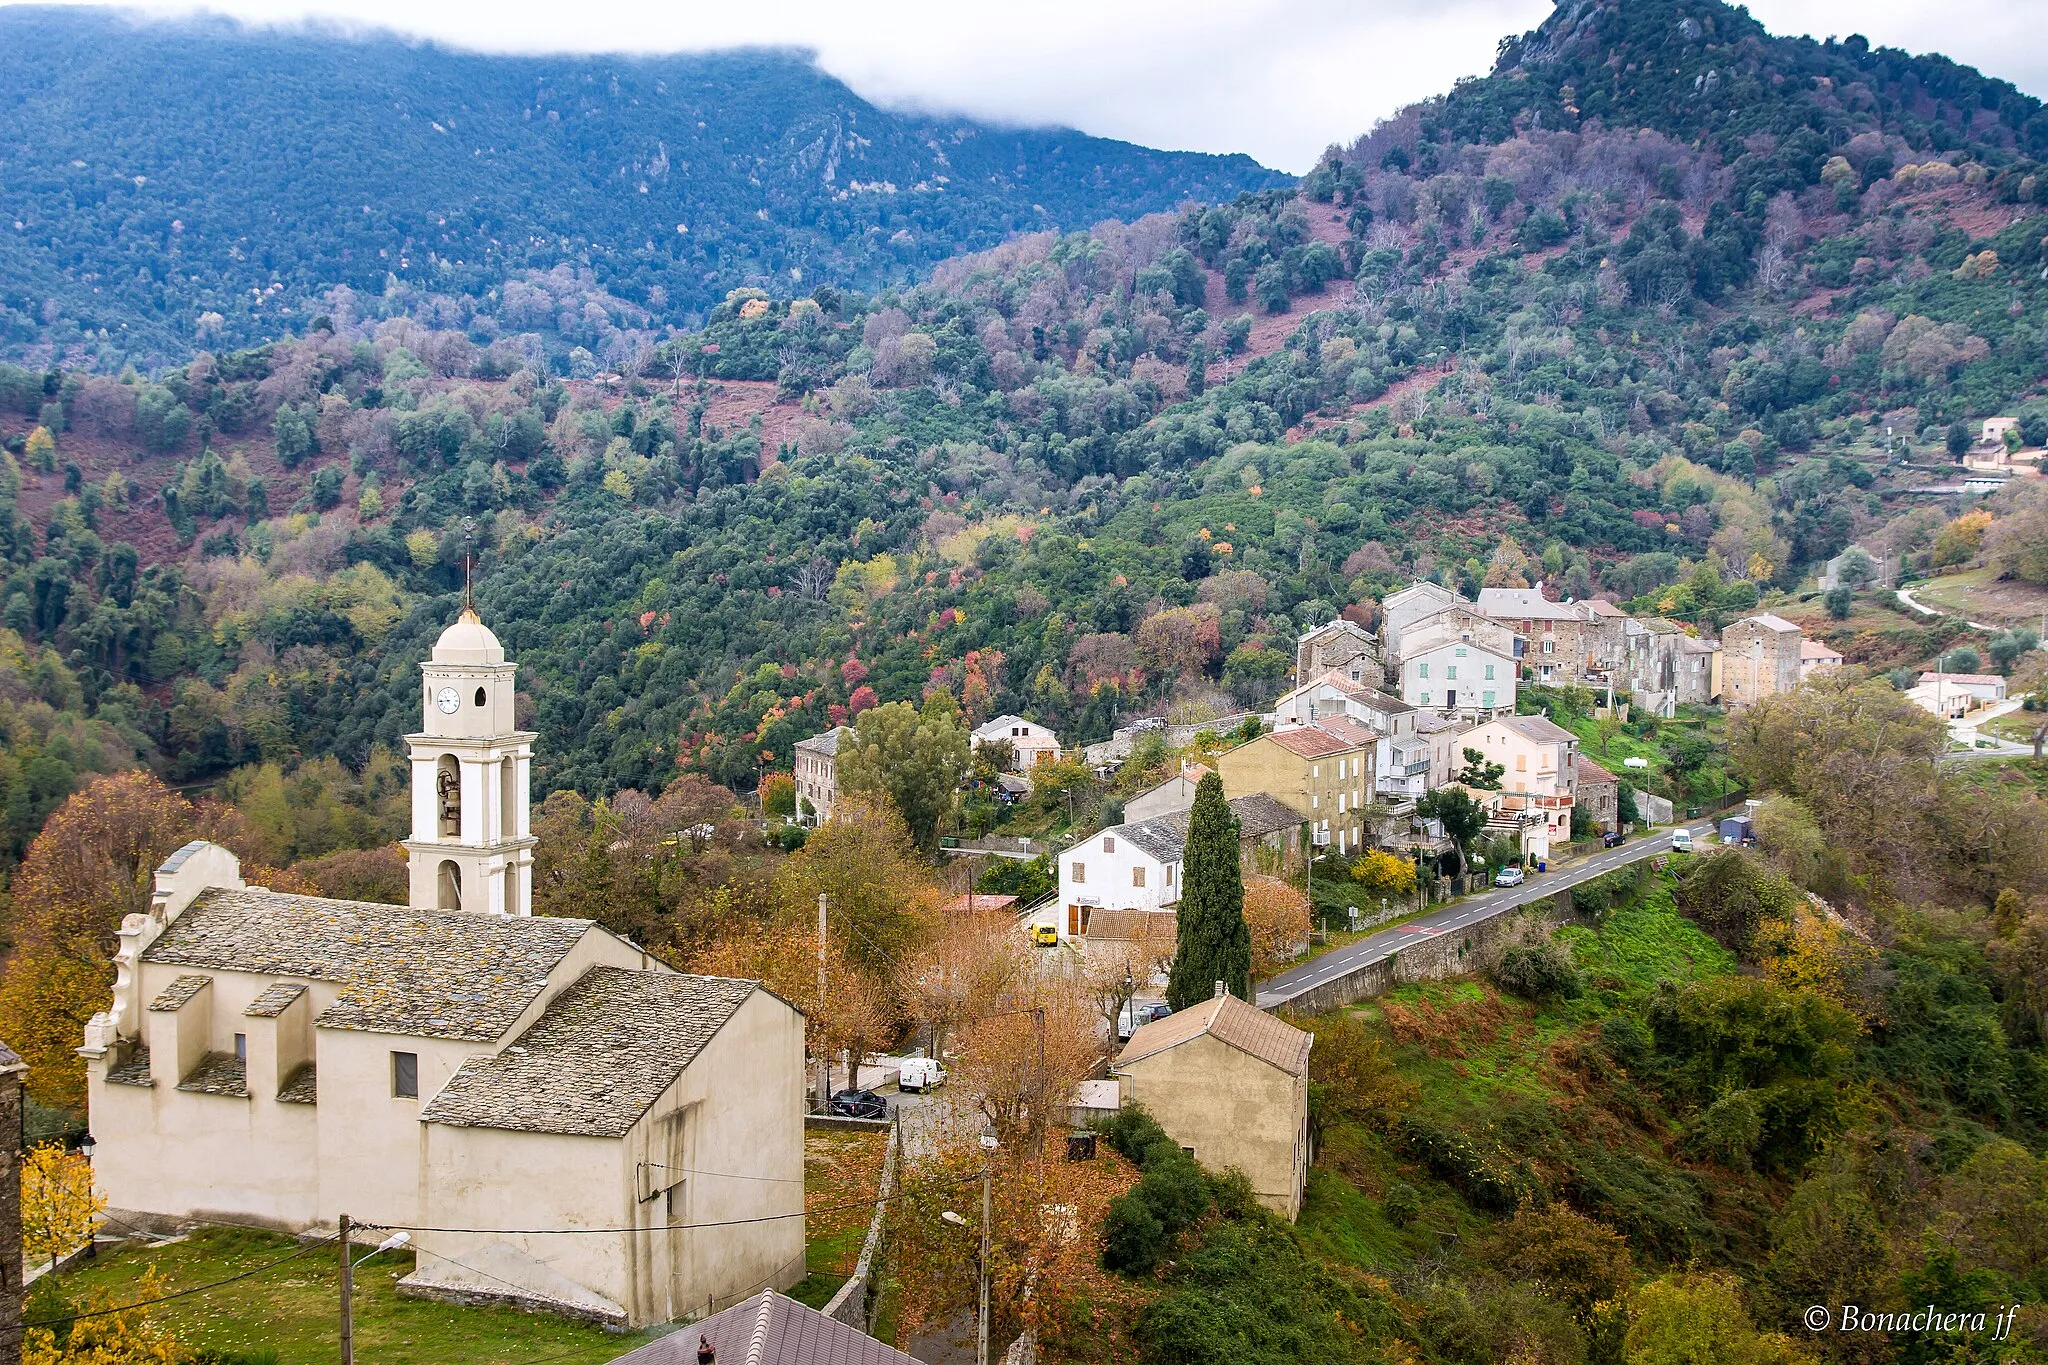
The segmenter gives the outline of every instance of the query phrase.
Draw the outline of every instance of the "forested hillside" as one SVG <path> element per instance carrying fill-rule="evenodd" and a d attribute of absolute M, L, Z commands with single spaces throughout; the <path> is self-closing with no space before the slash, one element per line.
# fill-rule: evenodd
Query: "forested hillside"
<path fill-rule="evenodd" d="M 803 293 L 821 282 L 872 287 L 1020 231 L 1075 228 L 1284 182 L 1246 158 L 1159 152 L 1061 129 L 1016 130 L 876 109 L 797 53 L 766 51 L 642 58 L 488 57 L 384 38 L 245 30 L 224 21 L 150 22 L 101 10 L 11 6 L 0 18 L 0 245 L 0 349 L 102 369 L 182 363 L 197 349 L 242 346 L 303 330 L 321 293 L 348 285 L 386 314 L 410 314 L 488 336 L 525 336 L 557 359 L 579 344 L 615 364 L 670 325 L 688 325 L 736 285 L 769 284 Z"/>

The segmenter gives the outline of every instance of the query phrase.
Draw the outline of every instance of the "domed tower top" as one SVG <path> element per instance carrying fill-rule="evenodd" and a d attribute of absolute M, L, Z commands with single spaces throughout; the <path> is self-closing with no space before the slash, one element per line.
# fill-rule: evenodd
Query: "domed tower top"
<path fill-rule="evenodd" d="M 465 606 L 457 620 L 441 634 L 432 651 L 432 662 L 451 664 L 503 664 L 506 660 L 505 651 L 495 634 L 485 626 L 473 608 Z"/>

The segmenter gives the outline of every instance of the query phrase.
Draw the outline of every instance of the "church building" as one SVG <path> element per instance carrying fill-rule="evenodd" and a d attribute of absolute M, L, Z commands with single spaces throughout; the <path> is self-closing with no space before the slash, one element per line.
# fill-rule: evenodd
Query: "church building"
<path fill-rule="evenodd" d="M 400 1292 L 465 1301 L 505 1300 L 627 1328 L 710 1312 L 803 1277 L 803 1015 L 756 981 L 681 975 L 591 920 L 531 916 L 533 839 L 528 816 L 533 734 L 514 728 L 512 665 L 492 632 L 467 608 L 422 665 L 422 731 L 407 736 L 413 779 L 409 906 L 299 896 L 247 885 L 231 851 L 194 840 L 157 868 L 151 909 L 122 923 L 112 1006 L 91 1019 L 84 1038 L 96 1178 L 117 1217 L 131 1223 L 251 1223 L 293 1233 L 335 1228 L 341 1215 L 384 1230 L 412 1229 L 418 1264 Z"/>

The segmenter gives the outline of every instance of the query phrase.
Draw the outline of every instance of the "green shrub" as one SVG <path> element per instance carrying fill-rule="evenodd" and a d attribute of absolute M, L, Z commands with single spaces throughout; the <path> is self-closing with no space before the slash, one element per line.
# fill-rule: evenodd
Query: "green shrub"
<path fill-rule="evenodd" d="M 1382 1201 L 1382 1211 L 1388 1221 L 1399 1227 L 1408 1227 L 1421 1213 L 1421 1197 L 1415 1187 L 1405 1182 L 1395 1182 L 1389 1186 Z"/>

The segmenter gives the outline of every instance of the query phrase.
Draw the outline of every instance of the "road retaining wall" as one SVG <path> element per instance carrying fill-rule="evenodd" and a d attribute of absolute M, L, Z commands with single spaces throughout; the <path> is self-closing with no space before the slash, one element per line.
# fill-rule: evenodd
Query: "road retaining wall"
<path fill-rule="evenodd" d="M 1567 887 L 1548 897 L 1502 910 L 1494 915 L 1462 927 L 1431 934 L 1421 934 L 1386 957 L 1311 987 L 1287 999 L 1264 1006 L 1270 1010 L 1310 1017 L 1377 996 L 1396 985 L 1416 981 L 1441 979 L 1472 971 L 1486 950 L 1507 932 L 1509 924 L 1521 914 L 1537 916 L 1555 927 L 1577 919 L 1573 889 Z"/>

